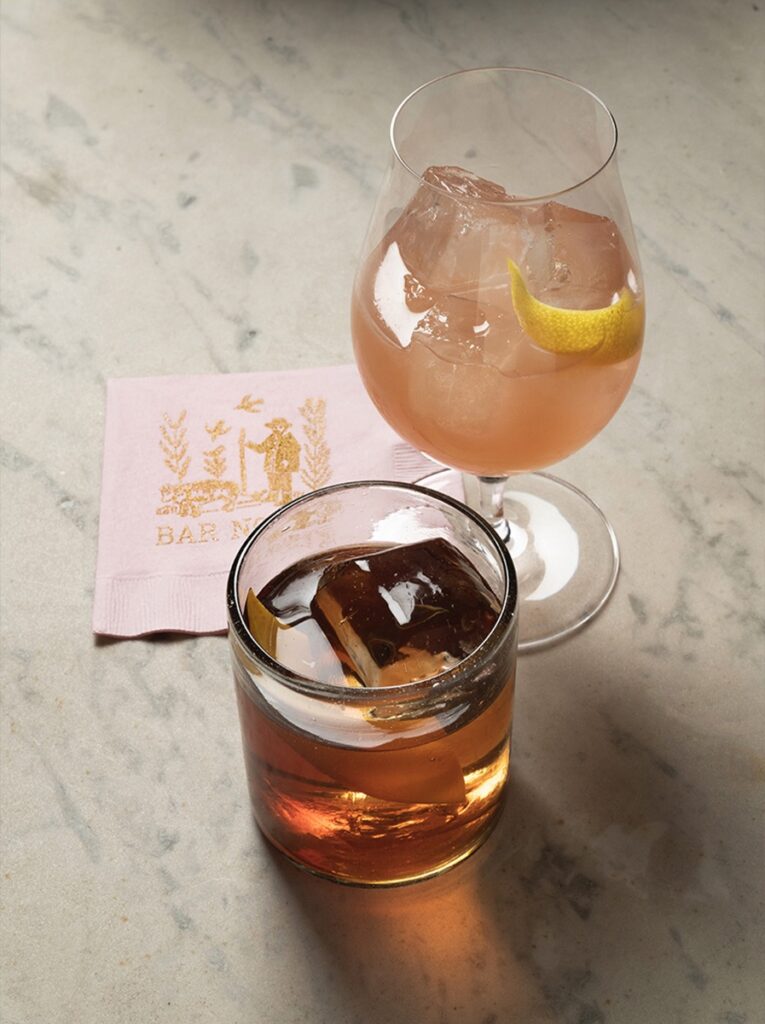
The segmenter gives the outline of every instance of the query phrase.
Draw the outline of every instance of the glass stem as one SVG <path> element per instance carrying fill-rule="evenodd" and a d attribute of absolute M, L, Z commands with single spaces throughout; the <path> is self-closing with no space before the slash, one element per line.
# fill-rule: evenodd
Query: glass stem
<path fill-rule="evenodd" d="M 492 526 L 502 541 L 507 542 L 510 537 L 510 526 L 504 512 L 504 492 L 508 477 L 500 477 L 478 476 L 479 488 L 479 512 Z"/>

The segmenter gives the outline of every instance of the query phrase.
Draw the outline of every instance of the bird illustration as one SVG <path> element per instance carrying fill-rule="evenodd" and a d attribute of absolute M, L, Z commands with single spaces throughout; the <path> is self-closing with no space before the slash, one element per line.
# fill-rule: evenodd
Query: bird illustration
<path fill-rule="evenodd" d="M 213 441 L 224 435 L 230 431 L 230 427 L 225 424 L 224 420 L 219 420 L 211 427 L 205 423 L 205 428 L 211 439 Z"/>
<path fill-rule="evenodd" d="M 251 394 L 247 394 L 242 397 L 239 404 L 234 408 L 252 413 L 256 413 L 260 411 L 260 407 L 263 403 L 263 399 L 253 399 Z"/>

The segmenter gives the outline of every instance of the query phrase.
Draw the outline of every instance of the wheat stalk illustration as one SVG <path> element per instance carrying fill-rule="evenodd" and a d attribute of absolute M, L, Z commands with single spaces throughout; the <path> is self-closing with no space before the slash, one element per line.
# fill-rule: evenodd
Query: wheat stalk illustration
<path fill-rule="evenodd" d="M 190 463 L 190 458 L 188 454 L 187 434 L 184 422 L 188 411 L 183 409 L 176 421 L 171 420 L 167 413 L 163 414 L 164 423 L 160 425 L 161 438 L 159 445 L 165 456 L 164 463 L 177 477 L 178 481 L 182 482 L 188 470 Z"/>
<path fill-rule="evenodd" d="M 220 445 L 215 448 L 204 452 L 204 468 L 207 474 L 215 480 L 219 480 L 223 477 L 226 467 L 225 449 L 224 445 Z"/>
<path fill-rule="evenodd" d="M 301 471 L 301 479 L 310 490 L 318 489 L 329 481 L 331 471 L 330 462 L 330 449 L 325 440 L 326 424 L 326 403 L 324 399 L 309 399 L 299 409 L 304 421 L 304 432 L 308 443 L 303 448 L 303 467 Z"/>

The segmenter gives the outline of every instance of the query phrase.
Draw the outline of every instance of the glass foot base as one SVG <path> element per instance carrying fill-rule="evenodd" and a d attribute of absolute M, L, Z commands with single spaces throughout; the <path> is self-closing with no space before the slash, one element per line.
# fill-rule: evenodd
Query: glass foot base
<path fill-rule="evenodd" d="M 620 559 L 618 543 L 612 527 L 598 506 L 577 488 L 550 474 L 541 472 L 515 475 L 508 480 L 504 496 L 504 511 L 510 526 L 509 549 L 518 574 L 520 606 L 519 623 L 519 650 L 527 652 L 553 644 L 579 630 L 602 609 L 613 591 L 619 571 Z M 464 501 L 473 508 L 478 508 L 478 480 L 447 468 L 418 480 L 421 485 Z"/>

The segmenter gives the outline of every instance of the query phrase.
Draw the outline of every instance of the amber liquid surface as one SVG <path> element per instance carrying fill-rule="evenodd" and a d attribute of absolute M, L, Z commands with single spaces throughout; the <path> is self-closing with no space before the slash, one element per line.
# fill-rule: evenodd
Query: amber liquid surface
<path fill-rule="evenodd" d="M 554 353 L 536 345 L 519 324 L 510 295 L 507 259 L 515 259 L 534 296 L 547 304 L 570 309 L 595 309 L 609 306 L 623 287 L 631 291 L 637 305 L 642 309 L 631 255 L 614 221 L 552 201 L 527 208 L 479 201 L 496 199 L 497 186 L 455 168 L 429 168 L 424 177 L 457 197 L 467 189 L 473 199 L 468 206 L 447 199 L 428 186 L 421 187 L 359 270 L 352 299 L 351 320 L 356 361 L 371 399 L 396 432 L 418 449 L 450 467 L 480 475 L 503 475 L 546 467 L 572 454 L 600 432 L 624 401 L 637 369 L 640 350 L 620 360 L 605 359 L 600 351 L 577 354 Z"/>
<path fill-rule="evenodd" d="M 401 662 L 414 678 L 426 678 L 443 668 L 471 665 L 471 655 L 497 619 L 498 601 L 483 579 L 440 540 L 434 550 L 390 549 L 381 561 L 379 547 L 340 550 L 295 565 L 267 585 L 259 594 L 260 601 L 279 621 L 272 653 L 282 664 L 337 686 L 337 698 L 324 701 L 289 692 L 236 666 L 237 689 L 250 793 L 256 821 L 270 841 L 303 867 L 337 880 L 368 885 L 398 884 L 435 874 L 463 859 L 482 842 L 497 818 L 508 771 L 515 656 L 512 638 L 500 646 L 489 664 L 485 659 L 446 693 L 428 700 L 381 700 L 388 685 L 401 686 Z M 345 700 L 351 690 L 361 703 Z"/>

